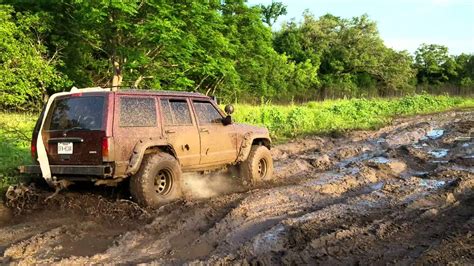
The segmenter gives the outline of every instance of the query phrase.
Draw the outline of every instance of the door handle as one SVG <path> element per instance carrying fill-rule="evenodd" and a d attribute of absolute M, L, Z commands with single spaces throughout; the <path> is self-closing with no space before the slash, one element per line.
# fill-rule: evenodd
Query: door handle
<path fill-rule="evenodd" d="M 205 128 L 201 128 L 200 131 L 201 132 L 205 132 L 209 133 L 209 130 Z"/>
<path fill-rule="evenodd" d="M 176 133 L 176 131 L 175 130 L 167 129 L 169 130 L 165 130 L 165 133 Z"/>

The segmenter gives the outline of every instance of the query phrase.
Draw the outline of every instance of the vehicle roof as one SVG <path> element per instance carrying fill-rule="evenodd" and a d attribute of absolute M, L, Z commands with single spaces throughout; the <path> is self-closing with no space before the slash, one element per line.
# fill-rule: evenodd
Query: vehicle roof
<path fill-rule="evenodd" d="M 201 98 L 210 99 L 211 97 L 205 95 L 200 93 L 195 92 L 175 91 L 153 90 L 128 89 L 121 89 L 116 91 L 112 91 L 111 88 L 104 88 L 98 87 L 84 88 L 80 89 L 73 87 L 69 93 L 71 94 L 78 93 L 95 93 L 110 92 L 119 94 L 132 95 L 153 95 L 158 96 L 181 97 L 186 97 Z"/>
<path fill-rule="evenodd" d="M 189 97 L 206 98 L 210 98 L 210 97 L 203 94 L 194 92 L 174 91 L 153 90 L 145 90 L 131 89 L 128 89 L 124 90 L 120 90 L 116 91 L 116 93 L 121 94 L 140 94 L 157 95 L 172 96 Z"/>

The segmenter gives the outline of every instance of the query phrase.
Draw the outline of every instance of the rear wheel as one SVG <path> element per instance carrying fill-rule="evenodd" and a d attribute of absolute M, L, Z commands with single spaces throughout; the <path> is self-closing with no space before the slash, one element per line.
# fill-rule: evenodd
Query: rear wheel
<path fill-rule="evenodd" d="M 247 183 L 255 184 L 263 180 L 267 180 L 272 178 L 273 172 L 273 162 L 270 151 L 267 147 L 254 145 L 251 149 L 250 153 L 246 161 L 242 162 L 240 167 L 240 171 L 243 178 Z"/>
<path fill-rule="evenodd" d="M 175 200 L 181 198 L 182 194 L 181 187 L 181 170 L 178 162 L 172 155 L 165 153 L 157 153 L 144 156 L 139 172 L 130 179 L 130 191 L 133 199 L 143 206 L 157 207 Z"/>

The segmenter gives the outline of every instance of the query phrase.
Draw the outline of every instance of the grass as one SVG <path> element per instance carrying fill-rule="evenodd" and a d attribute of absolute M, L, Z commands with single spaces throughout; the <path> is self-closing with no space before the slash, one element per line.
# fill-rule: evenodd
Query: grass
<path fill-rule="evenodd" d="M 37 114 L 0 113 L 0 191 L 8 185 L 17 181 L 17 168 L 19 165 L 31 163 L 30 148 L 30 141 L 33 128 L 37 118 Z"/>
<path fill-rule="evenodd" d="M 299 105 L 274 105 L 268 104 L 257 106 L 238 104 L 235 107 L 234 121 L 268 127 L 275 142 L 281 142 L 289 138 L 311 134 L 324 134 L 334 132 L 341 132 L 358 129 L 376 129 L 390 122 L 394 117 L 443 111 L 455 108 L 474 107 L 474 98 L 468 98 L 422 95 L 394 99 L 367 99 L 333 100 L 321 102 L 310 102 Z M 31 163 L 30 152 L 30 140 L 33 127 L 38 115 L 32 114 L 0 113 L 0 191 L 10 184 L 18 182 L 17 166 Z"/>
<path fill-rule="evenodd" d="M 273 139 L 280 142 L 293 137 L 312 134 L 324 134 L 334 132 L 343 132 L 348 130 L 367 129 L 376 129 L 388 123 L 394 118 L 401 116 L 420 114 L 443 111 L 456 108 L 474 107 L 474 98 L 469 98 L 423 95 L 419 95 L 393 99 L 364 99 L 332 100 L 321 102 L 310 102 L 299 105 L 264 105 L 256 106 L 241 104 L 235 106 L 234 120 L 238 122 L 266 126 L 269 130 Z"/>

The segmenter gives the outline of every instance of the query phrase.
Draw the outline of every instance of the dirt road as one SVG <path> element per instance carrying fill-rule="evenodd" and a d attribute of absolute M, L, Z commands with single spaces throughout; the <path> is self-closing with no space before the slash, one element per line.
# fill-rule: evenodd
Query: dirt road
<path fill-rule="evenodd" d="M 219 175 L 198 177 L 187 174 L 183 180 L 187 199 L 164 206 L 157 210 L 146 210 L 127 200 L 126 194 L 120 189 L 111 190 L 76 187 L 49 198 L 52 192 L 32 187 L 10 191 L 9 200 L 0 206 L 0 262 L 25 264 L 38 263 L 82 264 L 89 263 L 154 263 L 166 264 L 225 263 L 308 264 L 440 263 L 455 262 L 463 264 L 474 264 L 474 143 L 468 132 L 474 130 L 474 111 L 458 111 L 447 113 L 399 119 L 389 126 L 377 131 L 354 132 L 343 136 L 327 137 L 310 137 L 274 147 L 272 151 L 275 161 L 275 178 L 249 190 L 236 179 Z"/>

